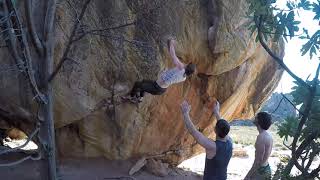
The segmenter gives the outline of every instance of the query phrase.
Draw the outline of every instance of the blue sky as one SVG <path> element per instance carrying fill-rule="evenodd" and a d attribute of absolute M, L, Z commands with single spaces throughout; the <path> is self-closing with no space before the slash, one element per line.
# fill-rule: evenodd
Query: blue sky
<path fill-rule="evenodd" d="M 300 50 L 302 46 L 306 41 L 294 37 L 291 41 L 290 39 L 286 45 L 284 61 L 291 70 L 297 75 L 303 79 L 306 79 L 311 73 L 310 80 L 313 76 L 319 62 L 318 57 L 320 56 L 316 55 L 310 60 L 309 54 L 301 56 Z M 299 11 L 299 18 L 297 15 L 296 17 L 301 23 L 299 27 L 302 31 L 302 26 L 309 30 L 309 34 L 312 35 L 315 31 L 319 29 L 319 21 L 313 21 L 314 13 L 306 11 Z M 294 85 L 293 80 L 285 71 L 278 86 L 275 91 L 277 92 L 281 92 L 285 93 L 289 92 Z M 278 7 L 285 7 L 286 0 L 278 0 Z"/>

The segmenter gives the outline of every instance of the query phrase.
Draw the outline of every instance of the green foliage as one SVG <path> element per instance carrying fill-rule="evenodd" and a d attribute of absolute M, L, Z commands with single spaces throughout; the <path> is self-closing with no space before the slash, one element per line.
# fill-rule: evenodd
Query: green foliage
<path fill-rule="evenodd" d="M 294 81 L 295 85 L 291 90 L 292 90 L 290 94 L 292 95 L 294 104 L 297 105 L 304 103 L 305 99 L 305 97 L 309 96 L 309 92 L 310 93 L 306 87 L 299 85 L 300 84 L 296 81 Z M 316 88 L 315 101 L 319 100 L 320 96 L 320 88 Z M 313 82 L 307 80 L 306 83 L 311 86 Z M 319 80 L 318 82 L 318 86 L 316 87 L 319 87 L 320 85 Z"/>
<path fill-rule="evenodd" d="M 318 2 L 317 3 L 313 3 L 312 6 L 312 10 L 315 14 L 315 15 L 313 19 L 319 20 L 320 18 L 320 1 L 318 0 Z"/>
<path fill-rule="evenodd" d="M 315 32 L 312 36 L 311 38 L 308 34 L 307 37 L 305 36 L 300 37 L 301 39 L 309 39 L 309 41 L 304 44 L 301 49 L 302 56 L 303 55 L 304 55 L 309 51 L 310 58 L 312 58 L 314 54 L 315 55 L 316 55 L 318 50 L 319 50 L 320 32 L 320 30 L 319 30 Z"/>
<path fill-rule="evenodd" d="M 309 117 L 302 132 L 303 136 L 302 137 L 304 138 L 314 131 L 320 131 L 320 88 L 317 88 L 315 98 L 313 99 L 311 111 L 309 115 Z M 309 91 L 303 86 L 299 86 L 297 82 L 294 82 L 297 84 L 292 89 L 291 95 L 293 96 L 293 102 L 297 105 L 298 105 L 302 104 L 300 110 L 302 113 L 305 107 L 304 105 L 306 98 L 306 97 L 310 96 L 310 91 Z M 306 80 L 307 84 L 311 85 L 313 81 L 307 81 Z M 319 82 L 317 87 L 320 87 L 320 86 Z"/>
<path fill-rule="evenodd" d="M 309 95 L 309 92 L 307 88 L 303 86 L 300 86 L 298 82 L 296 81 L 293 82 L 296 84 L 291 90 L 292 90 L 290 94 L 291 94 L 293 98 L 293 102 L 295 105 L 299 105 L 303 103 L 304 103 L 305 99 L 305 97 Z M 310 81 L 306 81 L 308 82 L 306 83 L 310 85 L 311 83 Z"/>
<path fill-rule="evenodd" d="M 304 151 L 313 152 L 319 153 L 320 142 L 315 141 L 320 138 L 320 84 L 318 80 L 317 90 L 315 97 L 312 102 L 311 110 L 307 120 L 303 127 L 302 131 L 298 139 L 300 143 L 308 138 L 311 134 L 316 133 L 317 135 L 314 141 L 313 141 L 304 148 Z M 297 131 L 301 116 L 300 114 L 298 117 L 289 117 L 285 119 L 282 123 L 278 125 L 278 135 L 286 141 L 290 138 L 294 137 Z M 306 98 L 310 96 L 310 91 L 303 86 L 299 85 L 296 81 L 296 86 L 293 87 L 291 94 L 293 98 L 293 103 L 297 105 L 301 105 L 300 110 L 302 112 L 304 111 Z M 283 177 L 281 179 L 304 179 L 303 176 L 295 176 L 293 177 L 284 170 L 284 164 L 288 164 L 285 162 L 280 162 L 282 163 L 281 167 L 278 167 L 277 171 L 273 179 L 277 179 L 279 177 Z M 309 155 L 309 161 L 313 162 L 314 158 Z M 310 85 L 314 82 L 311 81 L 305 81 Z"/>
<path fill-rule="evenodd" d="M 298 4 L 298 6 L 297 4 L 298 8 L 302 8 L 304 10 L 310 10 L 311 9 L 311 5 L 309 1 L 305 0 L 301 0 Z"/>
<path fill-rule="evenodd" d="M 297 117 L 287 117 L 282 123 L 278 125 L 278 134 L 280 137 L 285 139 L 287 142 L 289 137 L 293 137 L 297 129 L 298 125 L 299 122 Z"/>
<path fill-rule="evenodd" d="M 311 36 L 308 34 L 308 30 L 304 28 L 299 32 L 299 26 L 301 22 L 296 20 L 296 15 L 299 15 L 299 11 L 312 11 L 315 15 L 313 19 L 320 20 L 320 0 L 317 1 L 317 3 L 311 3 L 307 0 L 293 1 L 287 1 L 286 5 L 287 9 L 279 9 L 276 5 L 277 0 L 247 0 L 249 5 L 249 9 L 247 15 L 251 20 L 251 24 L 249 25 L 249 29 L 252 35 L 256 31 L 258 24 L 256 24 L 258 18 L 263 21 L 258 23 L 260 23 L 260 29 L 263 36 L 266 41 L 269 39 L 273 39 L 273 41 L 278 41 L 281 39 L 288 41 L 287 37 L 293 38 L 295 36 L 308 41 L 301 47 L 301 54 L 304 55 L 308 53 L 311 58 L 318 53 L 320 46 L 320 30 L 316 32 Z M 256 36 L 256 42 L 258 39 Z"/>
<path fill-rule="evenodd" d="M 308 119 L 302 132 L 302 139 L 303 139 L 307 138 L 310 134 L 315 132 L 319 135 L 317 136 L 320 137 L 320 101 L 319 97 L 315 97 L 317 98 L 314 98 L 311 110 L 311 112 Z"/>
<path fill-rule="evenodd" d="M 309 11 L 314 13 L 314 20 L 320 20 L 320 0 L 312 3 L 307 0 L 286 1 L 286 9 L 279 9 L 276 5 L 277 0 L 246 0 L 249 4 L 249 8 L 247 16 L 252 20 L 249 29 L 253 35 L 258 29 L 262 36 L 264 41 L 268 41 L 269 38 L 276 42 L 283 38 L 286 42 L 288 38 L 298 37 L 306 42 L 301 48 L 301 54 L 304 55 L 309 54 L 311 60 L 318 53 L 320 48 L 320 30 L 319 30 L 310 35 L 307 28 L 298 28 L 301 22 L 297 20 L 296 16 L 299 16 L 301 11 Z M 292 149 L 292 158 L 298 161 L 302 161 L 302 156 L 301 151 L 296 151 L 296 148 L 303 148 L 304 153 L 309 152 L 319 153 L 319 144 L 320 134 L 320 85 L 318 80 L 315 97 L 310 99 L 312 91 L 303 83 L 299 82 L 295 82 L 296 86 L 292 88 L 291 94 L 293 98 L 293 102 L 296 106 L 300 106 L 299 111 L 303 113 L 296 117 L 289 117 L 284 120 L 284 122 L 278 125 L 278 135 L 286 141 L 293 136 L 293 143 L 295 148 Z M 293 166 L 289 165 L 278 169 L 276 174 L 280 175 L 281 179 L 292 179 L 303 178 L 310 169 L 304 169 L 300 171 L 304 173 L 300 176 L 291 177 L 290 172 Z M 308 110 L 308 114 L 303 114 L 306 108 L 306 104 L 310 104 L 312 101 L 310 112 Z M 305 83 L 310 87 L 314 86 L 313 82 L 306 80 Z M 311 164 L 315 157 L 309 157 L 308 157 Z M 299 78 L 294 79 L 299 80 Z"/>

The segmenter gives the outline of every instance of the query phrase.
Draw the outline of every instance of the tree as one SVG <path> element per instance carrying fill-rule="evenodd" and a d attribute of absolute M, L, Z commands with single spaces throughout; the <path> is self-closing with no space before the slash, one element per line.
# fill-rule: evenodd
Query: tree
<path fill-rule="evenodd" d="M 290 70 L 280 57 L 268 47 L 267 41 L 279 41 L 284 40 L 288 42 L 288 38 L 297 37 L 308 41 L 301 47 L 301 54 L 305 56 L 308 52 L 311 59 L 317 54 L 320 47 L 320 30 L 316 31 L 313 35 L 309 35 L 308 29 L 304 28 L 299 32 L 300 21 L 296 21 L 296 17 L 300 11 L 312 11 L 315 15 L 313 19 L 320 20 L 320 1 L 312 2 L 307 0 L 287 1 L 286 8 L 282 9 L 277 7 L 277 0 L 247 0 L 249 5 L 248 12 L 248 17 L 250 20 L 250 29 L 256 38 L 271 57 L 294 79 L 296 85 L 291 93 L 294 98 L 293 102 L 296 106 L 301 105 L 298 117 L 293 117 L 287 118 L 285 122 L 279 127 L 279 134 L 286 139 L 292 137 L 292 143 L 286 145 L 291 151 L 291 157 L 285 167 L 278 169 L 281 179 L 300 178 L 313 179 L 319 177 L 320 165 L 314 169 L 309 169 L 315 157 L 320 151 L 319 137 L 320 138 L 320 124 L 320 99 L 319 80 L 320 62 L 312 80 L 303 80 Z M 294 166 L 302 173 L 295 177 L 290 176 L 290 172 Z"/>
<path fill-rule="evenodd" d="M 33 16 L 34 7 L 32 7 L 32 1 L 27 0 L 24 2 L 25 6 L 26 22 L 21 16 L 21 12 L 17 12 L 17 6 L 23 2 L 10 0 L 6 0 L 1 2 L 1 13 L 2 31 L 4 35 L 8 50 L 17 64 L 19 64 L 19 68 L 27 78 L 27 82 L 21 82 L 23 83 L 27 83 L 32 87 L 32 91 L 39 108 L 38 111 L 41 116 L 32 116 L 34 124 L 34 129 L 32 133 L 29 137 L 29 141 L 38 134 L 40 146 L 40 151 L 35 155 L 29 155 L 16 162 L 2 165 L 2 166 L 13 165 L 28 159 L 37 160 L 44 158 L 46 163 L 43 164 L 46 174 L 49 174 L 50 179 L 56 179 L 55 145 L 52 106 L 53 108 L 52 93 L 52 89 L 51 85 L 47 80 L 53 69 L 53 52 L 54 44 L 53 37 L 54 22 L 56 7 L 56 0 L 49 0 L 45 2 L 40 2 L 39 5 L 44 5 L 43 13 L 45 16 L 40 22 L 44 26 L 38 31 L 37 31 L 34 23 L 35 19 Z M 10 149 L 0 153 L 3 154 L 14 152 L 15 149 Z M 37 63 L 39 68 L 36 72 L 33 64 Z M 28 41 L 29 36 L 33 39 L 32 43 Z M 25 28 L 24 24 L 28 24 L 27 28 Z M 47 179 L 45 175 L 43 178 Z"/>

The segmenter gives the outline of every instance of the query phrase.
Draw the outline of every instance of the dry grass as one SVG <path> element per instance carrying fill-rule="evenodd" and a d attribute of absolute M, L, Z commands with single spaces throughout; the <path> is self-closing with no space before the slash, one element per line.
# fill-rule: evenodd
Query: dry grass
<path fill-rule="evenodd" d="M 236 144 L 249 145 L 254 145 L 258 134 L 257 128 L 254 126 L 231 126 L 230 135 L 233 140 L 233 141 Z M 277 133 L 277 127 L 274 125 L 272 125 L 269 130 L 273 137 L 274 141 L 274 147 L 283 150 L 287 149 L 286 148 L 283 144 L 283 140 L 281 139 Z"/>
<path fill-rule="evenodd" d="M 248 157 L 249 156 L 246 150 L 242 148 L 234 148 L 233 151 L 233 155 L 231 156 L 236 157 Z"/>

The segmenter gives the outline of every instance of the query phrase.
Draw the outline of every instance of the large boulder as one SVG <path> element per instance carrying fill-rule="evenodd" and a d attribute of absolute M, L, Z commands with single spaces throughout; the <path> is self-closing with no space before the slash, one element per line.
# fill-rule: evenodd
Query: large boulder
<path fill-rule="evenodd" d="M 192 105 L 191 117 L 198 129 L 206 135 L 213 137 L 214 120 L 207 104 L 217 99 L 222 103 L 221 114 L 227 120 L 252 117 L 266 99 L 278 84 L 283 71 L 269 56 L 250 33 L 245 15 L 247 5 L 245 0 L 226 0 L 222 1 L 206 0 L 178 0 L 174 1 L 164 0 L 94 0 L 89 5 L 81 26 L 84 31 L 99 30 L 87 35 L 72 45 L 69 60 L 64 63 L 62 70 L 54 80 L 54 117 L 59 157 L 94 157 L 103 156 L 109 159 L 124 159 L 141 156 L 162 154 L 168 152 L 164 159 L 173 165 L 202 151 L 185 129 L 179 107 L 183 99 L 187 99 Z M 147 95 L 143 102 L 138 105 L 122 102 L 119 97 L 129 92 L 135 81 L 145 79 L 155 80 L 161 71 L 173 66 L 166 45 L 168 35 L 174 35 L 178 42 L 176 50 L 178 55 L 184 63 L 194 62 L 197 66 L 197 73 L 184 82 L 170 87 L 163 96 Z M 61 1 L 57 7 L 55 39 L 55 63 L 59 61 L 66 46 L 69 35 L 75 21 L 75 11 L 79 12 L 83 4 L 81 0 Z M 19 76 L 5 77 L 1 76 L 0 80 L 7 83 L 2 86 L 0 98 L 18 103 L 22 101 L 18 94 L 26 88 L 14 85 L 19 83 Z M 270 48 L 279 55 L 283 57 L 284 48 L 283 43 L 269 42 Z M 7 52 L 0 51 L 0 63 L 10 62 Z"/>

